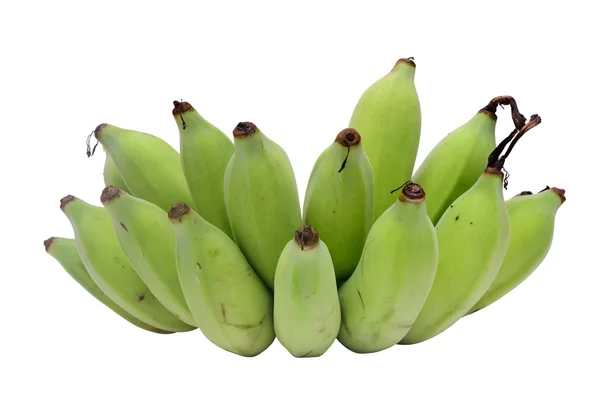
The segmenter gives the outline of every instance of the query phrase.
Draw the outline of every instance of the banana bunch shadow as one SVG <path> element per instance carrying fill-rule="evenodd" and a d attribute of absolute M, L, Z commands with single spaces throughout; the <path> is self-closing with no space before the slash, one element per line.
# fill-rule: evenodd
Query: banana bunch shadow
<path fill-rule="evenodd" d="M 180 152 L 155 135 L 101 123 L 87 139 L 89 157 L 100 143 L 106 156 L 100 207 L 68 194 L 59 205 L 73 227 L 74 238 L 52 237 L 44 242 L 45 248 L 84 289 L 124 319 L 146 331 L 165 334 L 199 329 L 207 339 L 224 350 L 252 358 L 267 349 L 276 338 L 294 357 L 319 357 L 337 340 L 354 353 L 373 353 L 401 344 L 417 344 L 439 335 L 465 316 L 493 304 L 524 281 L 544 261 L 552 242 L 556 212 L 565 200 L 565 190 L 547 187 L 539 193 L 523 192 L 505 201 L 507 174 L 503 166 L 519 140 L 542 121 L 537 114 L 525 119 L 512 96 L 495 97 L 469 120 L 439 141 L 416 171 L 414 167 L 421 134 L 421 108 L 414 81 L 416 65 L 412 58 L 404 58 L 363 93 L 353 112 L 349 124 L 321 154 L 312 169 L 301 208 L 294 171 L 285 151 L 251 122 L 240 122 L 233 131 L 233 141 L 199 114 L 189 103 L 175 101 L 172 113 L 180 134 Z M 510 107 L 514 130 L 496 145 L 497 107 Z M 98 143 L 91 148 L 92 135 Z"/>

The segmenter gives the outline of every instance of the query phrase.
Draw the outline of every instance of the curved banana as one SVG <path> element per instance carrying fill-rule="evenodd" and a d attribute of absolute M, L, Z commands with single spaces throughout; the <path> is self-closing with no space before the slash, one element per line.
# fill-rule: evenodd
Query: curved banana
<path fill-rule="evenodd" d="M 199 328 L 210 341 L 223 349 L 242 356 L 255 356 L 267 349 L 274 340 L 275 336 L 273 325 L 273 298 L 270 291 L 254 272 L 234 242 L 223 232 L 209 223 L 183 203 L 173 206 L 168 215 L 174 229 L 177 243 L 177 265 L 181 286 L 187 302 Z"/>
<path fill-rule="evenodd" d="M 153 135 L 132 130 L 128 130 L 107 124 L 100 124 L 93 132 L 96 138 L 103 146 L 114 162 L 120 176 L 133 196 L 152 202 L 167 212 L 174 203 L 183 202 L 193 205 L 190 193 L 182 169 L 179 153 L 163 140 Z"/>
<path fill-rule="evenodd" d="M 373 177 L 370 163 L 362 148 L 360 134 L 351 127 L 341 131 L 334 142 L 318 157 L 309 179 L 303 206 L 304 224 L 314 227 L 319 233 L 320 239 L 327 244 L 335 269 L 336 280 L 341 281 L 348 279 L 358 264 L 367 235 L 373 223 Z"/>
<path fill-rule="evenodd" d="M 198 213 L 209 222 L 233 238 L 225 207 L 223 189 L 224 174 L 234 150 L 233 143 L 223 132 L 207 121 L 187 102 L 174 101 L 173 115 L 178 127 L 180 135 L 180 155 L 184 174 Z"/>
<path fill-rule="evenodd" d="M 554 187 L 533 195 L 522 194 L 506 201 L 510 223 L 510 239 L 508 249 L 498 274 L 488 290 L 468 313 L 472 313 L 488 306 L 504 296 L 520 284 L 535 271 L 549 252 L 552 243 L 556 213 L 565 200 L 565 190 Z"/>
<path fill-rule="evenodd" d="M 121 189 L 129 193 L 129 190 L 119 173 L 113 159 L 108 152 L 105 152 L 106 157 L 103 172 L 104 182 L 106 186 L 112 185 Z"/>
<path fill-rule="evenodd" d="M 110 299 L 96 284 L 90 276 L 82 262 L 77 249 L 75 240 L 61 237 L 52 237 L 44 241 L 46 252 L 59 262 L 66 272 L 82 287 L 90 294 L 107 307 L 127 321 L 136 326 L 145 330 L 156 333 L 167 334 L 172 332 L 166 331 L 156 328 L 141 321 L 123 309 Z"/>
<path fill-rule="evenodd" d="M 160 303 L 136 273 L 121 248 L 112 224 L 110 216 L 104 208 L 94 206 L 70 195 L 61 199 L 61 209 L 69 219 L 73 228 L 78 251 L 87 271 L 98 286 L 108 297 L 128 312 L 144 322 L 160 329 L 175 332 L 189 331 L 195 328 L 179 320 Z"/>
<path fill-rule="evenodd" d="M 342 319 L 338 340 L 347 348 L 357 353 L 377 352 L 393 346 L 399 342 L 409 330 L 423 306 L 433 283 L 438 261 L 437 240 L 434 227 L 426 214 L 425 195 L 423 190 L 418 184 L 410 183 L 404 186 L 398 199 L 374 224 L 368 235 L 362 256 L 357 268 L 349 279 L 339 289 Z"/>
<path fill-rule="evenodd" d="M 534 115 L 531 120 L 519 133 L 503 157 L 499 155 L 512 138 L 516 130 L 493 151 L 489 158 L 488 166 L 474 185 L 451 205 L 442 216 L 436 227 L 439 246 L 439 259 L 437 271 L 433 286 L 422 309 L 412 327 L 401 343 L 410 344 L 422 342 L 435 336 L 449 328 L 469 311 L 488 289 L 498 273 L 508 247 L 509 239 L 509 218 L 502 191 L 504 178 L 502 170 L 506 158 L 519 138 L 527 131 L 540 123 L 541 119 Z"/>
<path fill-rule="evenodd" d="M 254 270 L 269 287 L 273 288 L 276 265 L 280 255 L 290 236 L 301 224 L 301 214 L 297 186 L 291 163 L 285 151 L 277 144 L 268 138 L 252 122 L 240 122 L 233 131 L 235 150 L 226 170 L 224 181 L 224 192 L 226 208 L 235 241 Z"/>
<path fill-rule="evenodd" d="M 317 231 L 309 226 L 304 226 L 295 232 L 294 237 L 285 247 L 278 261 L 274 284 L 274 324 L 276 336 L 281 344 L 295 357 L 318 357 L 325 353 L 336 339 L 340 326 L 340 306 L 338 298 L 336 280 L 333 263 L 326 244 L 320 240 Z"/>
<path fill-rule="evenodd" d="M 163 306 L 188 325 L 195 326 L 195 322 L 188 307 L 179 282 L 176 263 L 176 242 L 174 233 L 166 212 L 154 204 L 130 195 L 114 186 L 108 186 L 102 191 L 101 200 L 104 207 L 111 217 L 112 223 L 121 247 L 135 271 Z"/>
<path fill-rule="evenodd" d="M 416 66 L 412 58 L 403 58 L 398 60 L 392 70 L 386 75 L 371 85 L 363 94 L 354 109 L 349 126 L 361 133 L 364 150 L 371 162 L 374 179 L 374 218 L 376 219 L 395 202 L 396 196 L 389 193 L 394 189 L 411 178 L 419 144 L 421 128 L 421 115 L 420 104 L 414 81 Z"/>

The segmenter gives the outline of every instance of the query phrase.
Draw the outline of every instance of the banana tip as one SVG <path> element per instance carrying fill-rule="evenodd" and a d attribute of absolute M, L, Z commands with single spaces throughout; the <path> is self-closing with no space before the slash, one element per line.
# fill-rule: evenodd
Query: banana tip
<path fill-rule="evenodd" d="M 349 147 L 358 145 L 361 141 L 361 137 L 359 133 L 354 129 L 350 128 L 343 129 L 337 136 L 335 141 L 345 147 Z"/>
<path fill-rule="evenodd" d="M 561 203 L 564 203 L 566 200 L 565 194 L 565 190 L 564 189 L 560 189 L 556 187 L 554 187 L 550 189 L 558 195 L 561 200 Z"/>
<path fill-rule="evenodd" d="M 172 113 L 174 116 L 182 114 L 185 112 L 194 110 L 193 106 L 189 103 L 184 101 L 181 102 L 177 101 L 173 101 L 174 109 L 173 107 Z"/>
<path fill-rule="evenodd" d="M 99 140 L 101 133 L 103 130 L 107 125 L 106 123 L 100 123 L 95 129 L 93 133 L 95 138 L 98 140 Z"/>
<path fill-rule="evenodd" d="M 399 197 L 399 201 L 416 202 L 422 202 L 425 198 L 425 192 L 419 184 L 412 182 L 407 183 L 402 189 L 401 194 Z"/>
<path fill-rule="evenodd" d="M 188 213 L 190 209 L 186 204 L 182 203 L 178 203 L 178 204 L 173 205 L 169 211 L 168 215 L 169 219 L 173 220 L 177 220 Z"/>
<path fill-rule="evenodd" d="M 47 238 L 49 239 L 44 240 L 44 243 L 45 251 L 48 252 L 50 247 L 52 244 L 55 238 L 53 237 Z"/>
<path fill-rule="evenodd" d="M 414 57 L 408 57 L 406 58 L 400 58 L 396 63 L 394 67 L 394 69 L 398 68 L 401 64 L 407 64 L 413 67 L 416 67 L 416 63 L 414 61 Z"/>
<path fill-rule="evenodd" d="M 120 196 L 121 194 L 121 190 L 115 186 L 109 185 L 103 189 L 100 199 L 100 200 L 103 204 L 109 202 L 115 198 Z"/>
<path fill-rule="evenodd" d="M 244 138 L 249 136 L 255 133 L 258 129 L 256 125 L 254 123 L 250 122 L 240 122 L 238 124 L 233 131 L 233 136 L 236 138 Z"/>
<path fill-rule="evenodd" d="M 71 195 L 67 195 L 60 200 L 60 206 L 61 210 L 64 210 L 65 206 L 70 202 L 76 199 L 77 198 Z"/>
<path fill-rule="evenodd" d="M 295 232 L 294 239 L 297 245 L 303 250 L 315 247 L 319 242 L 319 236 L 316 230 L 312 226 L 305 225 L 299 229 Z"/>

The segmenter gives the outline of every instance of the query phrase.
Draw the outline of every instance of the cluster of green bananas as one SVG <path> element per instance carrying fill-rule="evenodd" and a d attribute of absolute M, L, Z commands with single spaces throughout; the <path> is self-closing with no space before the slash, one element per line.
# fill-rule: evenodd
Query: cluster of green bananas
<path fill-rule="evenodd" d="M 126 320 L 143 329 L 158 333 L 186 332 L 197 328 L 215 345 L 241 356 L 256 356 L 269 347 L 276 337 L 294 357 L 322 356 L 336 339 L 351 351 L 363 353 L 380 351 L 395 345 L 424 342 L 449 328 L 464 316 L 492 304 L 525 280 L 540 264 L 551 247 L 556 212 L 565 200 L 564 190 L 549 187 L 536 194 L 525 191 L 505 202 L 506 176 L 503 165 L 519 139 L 542 121 L 535 113 L 529 120 L 519 113 L 515 100 L 507 95 L 494 98 L 463 125 L 446 136 L 413 172 L 421 131 L 420 103 L 414 83 L 415 65 L 413 59 L 400 59 L 388 74 L 371 85 L 358 101 L 349 124 L 320 155 L 311 172 L 302 209 L 294 173 L 286 152 L 251 122 L 240 122 L 233 131 L 233 142 L 186 102 L 174 102 L 173 116 L 180 134 L 180 152 L 154 135 L 101 123 L 92 133 L 105 150 L 104 187 L 98 207 L 71 195 L 62 198 L 60 207 L 72 225 L 75 239 L 56 237 L 45 240 L 45 248 L 84 289 Z M 496 146 L 495 136 L 497 106 L 510 106 L 514 130 Z"/>

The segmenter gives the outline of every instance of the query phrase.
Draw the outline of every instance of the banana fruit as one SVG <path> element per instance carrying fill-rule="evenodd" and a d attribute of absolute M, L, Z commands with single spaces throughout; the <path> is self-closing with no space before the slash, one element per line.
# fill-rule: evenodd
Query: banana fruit
<path fill-rule="evenodd" d="M 130 195 L 114 186 L 107 186 L 102 192 L 101 201 L 105 209 L 111 217 L 112 223 L 121 247 L 135 271 L 163 306 L 188 325 L 195 326 L 195 322 L 187 305 L 179 281 L 176 263 L 176 242 L 174 233 L 166 212 L 154 204 Z"/>
<path fill-rule="evenodd" d="M 537 194 L 526 192 L 506 201 L 510 223 L 510 239 L 508 249 L 498 274 L 488 290 L 468 313 L 472 313 L 488 306 L 501 298 L 520 284 L 535 271 L 549 252 L 552 243 L 556 213 L 566 199 L 564 189 L 548 188 Z"/>
<path fill-rule="evenodd" d="M 120 175 L 112 157 L 105 151 L 105 162 L 103 172 L 104 182 L 106 186 L 112 185 L 121 189 L 127 192 L 130 192 L 127 186 Z"/>
<path fill-rule="evenodd" d="M 110 214 L 103 208 L 92 205 L 70 195 L 61 199 L 61 209 L 68 218 L 73 228 L 78 251 L 88 273 L 101 290 L 122 308 L 142 321 L 159 329 L 174 332 L 190 331 L 195 328 L 179 320 L 158 301 L 134 270 L 121 248 L 112 224 Z"/>
<path fill-rule="evenodd" d="M 374 218 L 376 219 L 395 202 L 396 196 L 389 192 L 409 180 L 412 174 L 420 139 L 421 127 L 421 113 L 420 104 L 414 81 L 416 65 L 411 57 L 398 60 L 392 70 L 386 75 L 371 85 L 363 94 L 356 105 L 350 120 L 349 127 L 357 130 L 362 136 L 364 150 L 371 164 L 374 177 Z"/>
<path fill-rule="evenodd" d="M 341 131 L 334 142 L 318 158 L 310 175 L 304 201 L 304 224 L 314 227 L 319 234 L 320 239 L 326 243 L 334 265 L 336 278 L 339 282 L 347 280 L 358 264 L 367 235 L 373 223 L 373 176 L 370 163 L 362 148 L 360 134 L 351 127 Z"/>
<path fill-rule="evenodd" d="M 426 214 L 425 193 L 417 183 L 409 183 L 404 186 L 398 199 L 374 224 L 368 235 L 362 256 L 357 268 L 349 279 L 339 289 L 342 319 L 338 340 L 347 348 L 357 353 L 377 352 L 393 346 L 399 342 L 409 330 L 423 306 L 433 283 L 438 261 L 437 239 L 434 227 Z"/>
<path fill-rule="evenodd" d="M 433 286 L 422 309 L 412 327 L 401 343 L 410 344 L 422 342 L 435 336 L 449 328 L 469 311 L 488 289 L 497 275 L 507 250 L 509 241 L 509 219 L 506 205 L 502 194 L 504 177 L 502 170 L 505 160 L 515 144 L 524 134 L 542 121 L 535 115 L 519 132 L 519 136 L 515 137 L 516 130 L 493 151 L 489 158 L 488 166 L 475 184 L 455 201 L 444 213 L 436 226 L 439 248 L 439 262 Z M 513 140 L 505 155 L 499 157 L 509 141 Z"/>
<path fill-rule="evenodd" d="M 184 174 L 198 213 L 209 222 L 233 238 L 225 207 L 223 190 L 224 186 L 224 176 L 227 165 L 234 151 L 233 143 L 224 133 L 202 117 L 188 102 L 182 102 L 174 101 L 174 107 L 172 113 L 180 133 L 180 155 Z"/>
<path fill-rule="evenodd" d="M 61 237 L 52 237 L 44 241 L 46 252 L 59 262 L 66 272 L 82 287 L 90 294 L 99 301 L 118 315 L 132 324 L 145 330 L 156 333 L 167 334 L 172 332 L 161 330 L 145 323 L 135 317 L 126 311 L 109 298 L 96 284 L 90 276 L 82 262 L 77 249 L 75 240 Z"/>
<path fill-rule="evenodd" d="M 259 354 L 268 348 L 275 338 L 273 323 L 273 297 L 270 291 L 254 272 L 234 242 L 223 232 L 209 223 L 186 205 L 181 203 L 173 206 L 168 215 L 175 232 L 177 253 L 177 266 L 182 289 L 193 316 L 199 328 L 210 341 L 223 349 L 239 355 L 250 357 Z"/>
<path fill-rule="evenodd" d="M 128 189 L 131 195 L 152 202 L 167 212 L 174 203 L 183 202 L 193 205 L 190 193 L 182 169 L 179 153 L 163 140 L 153 135 L 132 130 L 128 130 L 107 124 L 100 124 L 93 132 L 94 136 L 102 145 L 113 160 L 118 172 Z M 88 154 L 94 153 L 88 149 Z"/>
<path fill-rule="evenodd" d="M 316 230 L 309 226 L 304 226 L 295 232 L 294 237 L 285 247 L 278 261 L 274 284 L 274 326 L 276 336 L 282 345 L 295 357 L 318 357 L 325 353 L 336 339 L 340 326 L 340 306 L 338 298 L 336 279 L 333 263 L 326 244 L 321 241 Z"/>
<path fill-rule="evenodd" d="M 275 272 L 279 257 L 289 238 L 301 223 L 301 214 L 297 186 L 291 163 L 285 151 L 277 144 L 266 136 L 252 122 L 240 122 L 233 131 L 234 141 L 234 153 L 227 166 L 224 181 L 224 193 L 226 209 L 235 241 L 254 270 L 269 287 L 273 289 Z"/>

